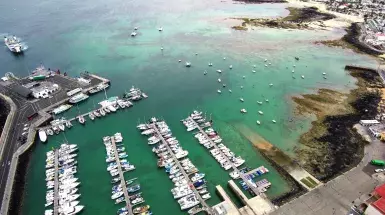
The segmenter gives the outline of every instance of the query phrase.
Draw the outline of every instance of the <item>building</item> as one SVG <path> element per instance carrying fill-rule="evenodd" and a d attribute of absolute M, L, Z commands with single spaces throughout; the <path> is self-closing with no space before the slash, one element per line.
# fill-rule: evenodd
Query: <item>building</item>
<path fill-rule="evenodd" d="M 366 201 L 367 205 L 367 207 L 365 211 L 365 215 L 385 215 L 385 184 L 384 184 L 380 186 L 379 186 L 371 193 L 371 197 Z"/>
<path fill-rule="evenodd" d="M 49 96 L 49 94 L 51 94 L 59 89 L 59 86 L 57 84 L 53 84 L 53 85 L 49 87 L 45 87 L 33 88 L 32 90 L 32 94 L 34 98 L 48 98 Z"/>
<path fill-rule="evenodd" d="M 377 120 L 360 120 L 360 121 L 359 123 L 363 126 L 371 126 L 376 125 L 381 123 Z"/>

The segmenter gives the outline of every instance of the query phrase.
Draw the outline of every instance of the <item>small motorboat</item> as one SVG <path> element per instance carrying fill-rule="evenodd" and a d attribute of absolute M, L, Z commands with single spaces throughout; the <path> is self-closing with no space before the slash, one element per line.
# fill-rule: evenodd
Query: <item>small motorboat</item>
<path fill-rule="evenodd" d="M 218 79 L 218 82 L 221 83 L 221 79 Z"/>
<path fill-rule="evenodd" d="M 138 30 L 138 27 L 134 27 L 134 30 Z"/>
<path fill-rule="evenodd" d="M 256 122 L 259 126 L 261 123 L 258 119 Z"/>
<path fill-rule="evenodd" d="M 229 69 L 232 69 L 234 67 L 231 65 L 230 64 Z"/>
<path fill-rule="evenodd" d="M 300 77 L 303 79 L 306 77 L 303 75 Z"/>
<path fill-rule="evenodd" d="M 242 98 L 239 99 L 241 100 L 239 101 L 244 102 L 244 99 Z"/>
<path fill-rule="evenodd" d="M 247 113 L 246 109 L 241 109 L 240 112 L 243 113 Z"/>
<path fill-rule="evenodd" d="M 86 120 L 85 119 L 84 117 L 80 115 L 79 117 L 78 115 L 78 120 L 80 124 L 84 124 Z"/>
<path fill-rule="evenodd" d="M 276 120 L 273 119 L 272 122 L 275 123 L 276 123 Z"/>
<path fill-rule="evenodd" d="M 218 89 L 217 91 L 220 95 L 221 92 L 222 91 Z"/>
<path fill-rule="evenodd" d="M 271 83 L 268 85 L 271 87 L 274 85 Z"/>
<path fill-rule="evenodd" d="M 210 66 L 214 65 L 212 63 L 208 63 L 208 66 L 212 67 Z"/>
<path fill-rule="evenodd" d="M 222 71 L 220 70 L 215 70 L 219 73 L 222 73 Z"/>
<path fill-rule="evenodd" d="M 135 31 L 131 33 L 131 37 L 135 37 L 137 34 Z"/>
<path fill-rule="evenodd" d="M 251 71 L 254 73 L 256 73 L 256 71 L 254 70 Z"/>
<path fill-rule="evenodd" d="M 259 114 L 262 115 L 263 115 L 263 112 L 262 111 L 258 111 Z"/>
<path fill-rule="evenodd" d="M 160 27 L 159 26 L 158 31 L 162 32 L 160 31 L 163 31 L 163 29 L 164 28 Z"/>
<path fill-rule="evenodd" d="M 187 67 L 191 67 L 191 62 L 185 62 L 185 66 Z"/>
<path fill-rule="evenodd" d="M 150 208 L 150 206 L 148 205 L 144 205 L 146 206 L 142 206 L 134 208 L 133 211 L 134 214 L 139 214 L 139 213 L 141 214 L 149 210 Z"/>
<path fill-rule="evenodd" d="M 232 93 L 232 90 L 229 89 L 229 92 Z"/>

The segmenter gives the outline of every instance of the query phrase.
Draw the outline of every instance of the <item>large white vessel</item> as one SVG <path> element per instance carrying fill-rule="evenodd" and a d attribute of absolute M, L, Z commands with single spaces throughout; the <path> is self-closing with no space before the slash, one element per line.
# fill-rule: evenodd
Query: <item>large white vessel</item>
<path fill-rule="evenodd" d="M 101 91 L 109 87 L 109 84 L 107 83 L 101 83 L 99 84 L 95 87 L 90 90 L 89 93 L 93 94 Z"/>
<path fill-rule="evenodd" d="M 9 50 L 15 53 L 19 53 L 23 52 L 24 48 L 21 42 L 20 43 L 20 39 L 14 36 L 10 36 L 8 37 L 4 37 L 4 42 L 6 46 L 7 46 Z"/>
<path fill-rule="evenodd" d="M 39 137 L 40 141 L 44 143 L 45 141 L 46 143 L 47 137 L 46 132 L 43 130 L 39 130 Z"/>
<path fill-rule="evenodd" d="M 69 104 L 65 104 L 63 105 L 62 105 L 52 110 L 54 111 L 51 111 L 55 114 L 59 114 L 71 108 L 73 106 Z"/>
<path fill-rule="evenodd" d="M 80 102 L 89 98 L 89 96 L 83 93 L 79 93 L 69 99 L 69 102 L 72 103 L 76 103 Z"/>

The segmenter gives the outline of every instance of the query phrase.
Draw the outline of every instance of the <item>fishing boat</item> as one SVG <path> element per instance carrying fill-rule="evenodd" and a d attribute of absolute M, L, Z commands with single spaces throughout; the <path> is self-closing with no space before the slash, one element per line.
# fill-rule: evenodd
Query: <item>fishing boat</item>
<path fill-rule="evenodd" d="M 40 141 L 44 143 L 45 142 L 47 141 L 47 137 L 46 132 L 42 129 L 40 129 L 39 132 L 39 137 Z"/>
<path fill-rule="evenodd" d="M 163 31 L 163 29 L 164 28 L 160 27 L 159 26 L 158 31 Z"/>
<path fill-rule="evenodd" d="M 191 62 L 185 62 L 185 66 L 187 67 L 191 67 Z"/>
<path fill-rule="evenodd" d="M 146 206 L 137 207 L 133 209 L 133 213 L 136 214 L 143 213 L 149 210 L 150 208 L 150 206 L 148 205 L 144 205 Z"/>

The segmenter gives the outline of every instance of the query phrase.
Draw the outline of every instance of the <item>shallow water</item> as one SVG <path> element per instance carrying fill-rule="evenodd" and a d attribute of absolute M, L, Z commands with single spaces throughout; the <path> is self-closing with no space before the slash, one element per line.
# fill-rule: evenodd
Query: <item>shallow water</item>
<path fill-rule="evenodd" d="M 270 29 L 260 28 L 249 32 L 235 31 L 230 28 L 236 21 L 227 19 L 233 17 L 273 17 L 287 15 L 284 4 L 262 4 L 248 5 L 217 1 L 189 0 L 163 2 L 158 0 L 142 1 L 135 0 L 131 1 L 39 1 L 33 0 L 26 2 L 16 1 L 0 2 L 0 29 L 6 33 L 13 33 L 22 38 L 28 43 L 29 48 L 23 56 L 14 56 L 5 49 L 0 54 L 0 62 L 3 67 L 2 72 L 12 72 L 18 75 L 24 75 L 42 62 L 48 67 L 67 71 L 73 77 L 85 70 L 99 74 L 111 80 L 112 85 L 108 92 L 109 96 L 120 95 L 134 84 L 149 95 L 148 99 L 136 103 L 134 107 L 92 122 L 88 121 L 86 126 L 75 125 L 70 131 L 51 138 L 46 145 L 38 143 L 31 160 L 31 167 L 28 173 L 23 214 L 43 214 L 45 201 L 44 168 L 45 152 L 66 140 L 79 145 L 78 167 L 79 171 L 81 202 L 86 208 L 83 214 L 113 214 L 118 208 L 110 199 L 110 177 L 106 170 L 104 146 L 101 141 L 102 136 L 122 132 L 129 159 L 136 166 L 136 170 L 126 174 L 126 178 L 138 177 L 142 187 L 143 195 L 155 214 L 181 214 L 177 203 L 173 200 L 170 191 L 172 184 L 163 170 L 157 168 L 156 159 L 146 141 L 135 128 L 136 123 L 155 115 L 165 119 L 195 165 L 206 175 L 213 198 L 208 201 L 211 206 L 221 201 L 215 193 L 215 185 L 220 184 L 233 196 L 227 187 L 228 176 L 204 148 L 185 129 L 179 121 L 197 108 L 204 111 L 214 119 L 215 125 L 229 148 L 247 160 L 247 165 L 254 168 L 264 165 L 272 171 L 264 177 L 273 183 L 267 194 L 272 198 L 289 190 L 287 184 L 236 130 L 233 125 L 237 122 L 249 127 L 264 138 L 292 156 L 299 135 L 307 130 L 311 119 L 293 121 L 291 96 L 312 92 L 319 88 L 330 88 L 346 91 L 354 87 L 355 80 L 342 69 L 347 64 L 356 64 L 375 66 L 375 61 L 366 56 L 356 55 L 351 51 L 314 45 L 314 41 L 338 36 L 339 32 Z M 78 105 L 81 112 L 89 111 L 105 96 L 101 93 Z M 135 39 L 129 36 L 135 25 L 140 27 Z M 68 117 L 75 116 L 78 112 L 75 108 L 62 115 Z M 191 61 L 193 67 L 185 68 L 183 61 Z M 265 58 L 273 64 L 265 68 Z M 239 111 L 243 107 L 249 112 L 243 115 Z M 327 80 L 322 79 L 322 72 L 327 72 Z M 157 32 L 158 26 L 163 26 L 164 32 Z M 269 99 L 260 106 L 256 102 Z M 292 79 L 293 64 L 297 65 Z M 207 66 L 208 61 L 214 64 L 212 68 Z M 216 69 L 222 69 L 222 74 L 217 74 Z M 260 126 L 256 125 L 256 120 L 262 121 Z M 300 57 L 299 61 L 294 61 L 294 56 Z M 240 96 L 245 99 L 244 103 L 239 101 Z M 223 81 L 220 85 L 217 81 L 218 77 Z M 218 88 L 222 90 L 222 94 L 217 93 Z M 233 69 L 229 71 L 229 65 L 233 65 Z M 205 69 L 209 74 L 203 76 Z M 262 116 L 257 111 L 264 111 Z M 271 123 L 274 118 L 278 123 Z M 224 82 L 227 86 L 222 88 Z"/>

